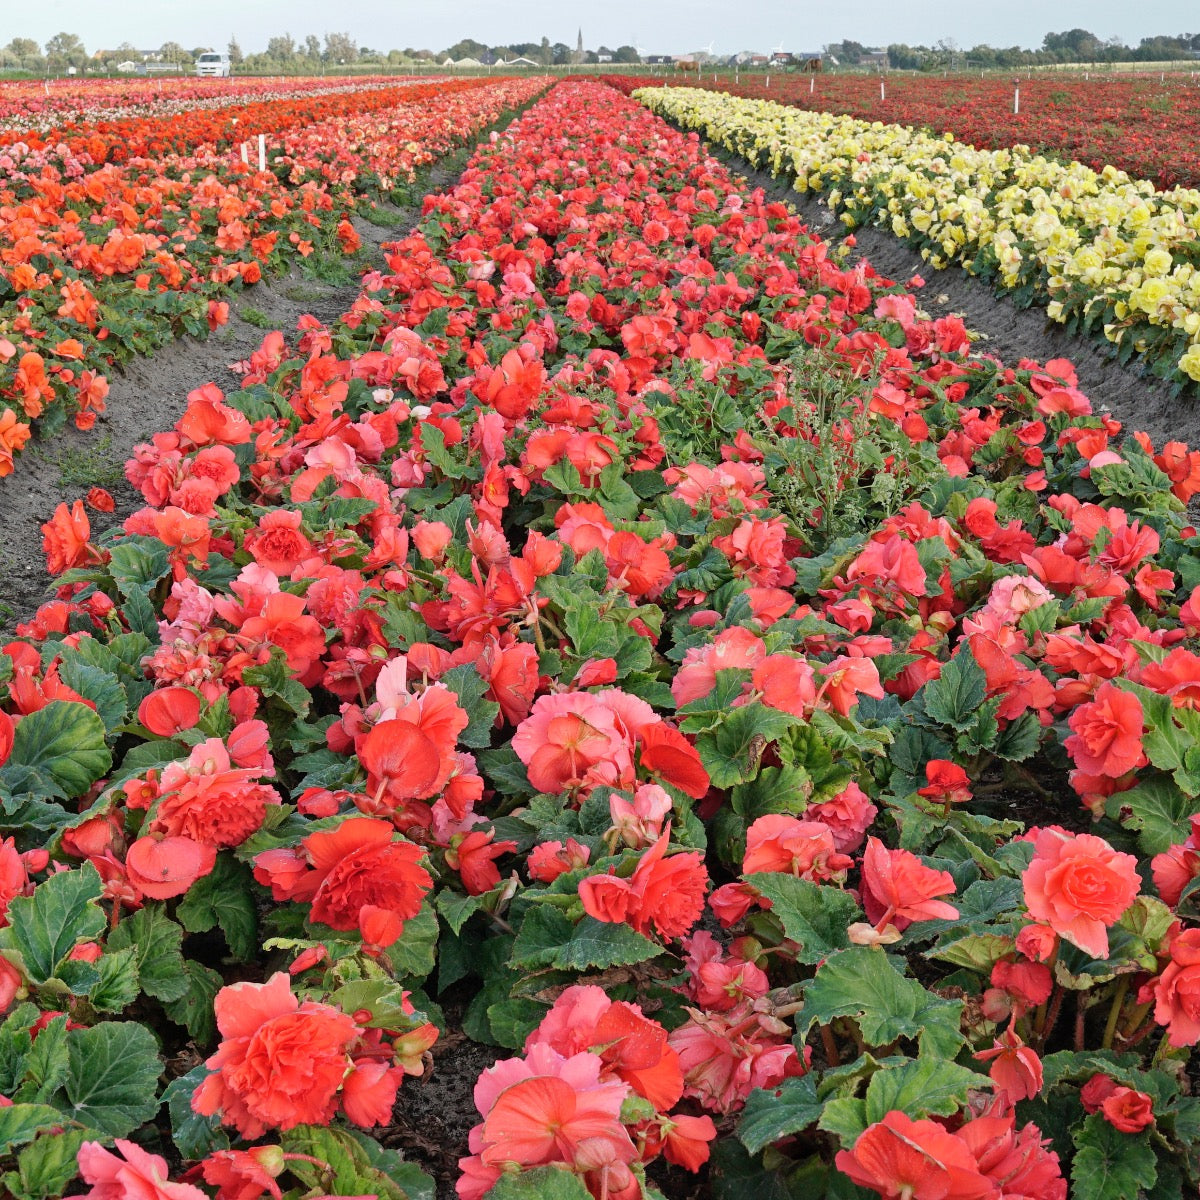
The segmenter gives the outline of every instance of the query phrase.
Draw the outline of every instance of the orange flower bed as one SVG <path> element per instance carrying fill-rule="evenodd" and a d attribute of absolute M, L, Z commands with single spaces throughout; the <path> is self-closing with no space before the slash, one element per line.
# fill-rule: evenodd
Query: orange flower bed
<path fill-rule="evenodd" d="M 228 320 L 227 295 L 319 247 L 349 255 L 361 244 L 347 216 L 364 197 L 389 196 L 457 142 L 537 94 L 542 82 L 467 80 L 437 85 L 395 86 L 116 121 L 97 120 L 90 129 L 73 121 L 18 142 L 12 130 L 0 135 L 10 143 L 0 152 L 0 476 L 9 474 L 36 421 L 50 434 L 70 419 L 86 430 L 105 409 L 107 367 L 160 346 L 181 333 L 203 336 Z M 257 170 L 257 149 L 244 164 L 237 147 L 260 132 L 269 140 L 269 170 Z"/>

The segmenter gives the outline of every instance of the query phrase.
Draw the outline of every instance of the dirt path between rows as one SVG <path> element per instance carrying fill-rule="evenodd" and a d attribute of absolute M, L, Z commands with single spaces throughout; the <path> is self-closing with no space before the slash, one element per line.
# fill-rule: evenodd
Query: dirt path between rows
<path fill-rule="evenodd" d="M 1131 430 L 1145 430 L 1158 445 L 1172 438 L 1200 445 L 1200 400 L 1175 397 L 1169 384 L 1143 371 L 1139 363 L 1119 364 L 1110 345 L 1098 339 L 1075 336 L 1047 318 L 1042 307 L 1018 308 L 1008 297 L 996 294 L 991 285 L 954 266 L 936 271 L 914 249 L 886 230 L 870 227 L 853 230 L 856 243 L 849 260 L 866 259 L 880 275 L 903 282 L 919 274 L 926 284 L 916 292 L 918 306 L 935 318 L 952 312 L 961 315 L 969 330 L 981 336 L 974 348 L 1014 365 L 1021 357 L 1044 361 L 1058 357 L 1068 358 L 1075 366 L 1082 389 L 1098 412 L 1110 412 Z M 813 232 L 832 244 L 842 242 L 849 232 L 816 193 L 797 193 L 789 184 L 708 142 L 706 146 L 714 157 L 774 198 L 791 203 Z"/>

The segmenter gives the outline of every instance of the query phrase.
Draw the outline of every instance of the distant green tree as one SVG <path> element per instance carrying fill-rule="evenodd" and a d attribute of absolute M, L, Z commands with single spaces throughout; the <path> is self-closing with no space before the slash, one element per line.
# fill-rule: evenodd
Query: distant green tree
<path fill-rule="evenodd" d="M 23 59 L 41 55 L 41 49 L 38 43 L 32 39 L 23 37 L 14 37 L 5 49 L 19 59 Z"/>
<path fill-rule="evenodd" d="M 1015 68 L 1029 64 L 1034 57 L 1034 54 L 1018 46 L 1014 46 L 1009 48 L 997 49 L 995 53 L 995 67 L 1005 69 Z"/>
<path fill-rule="evenodd" d="M 227 49 L 231 64 L 234 66 L 241 65 L 244 61 L 244 55 L 236 37 L 231 37 Z"/>
<path fill-rule="evenodd" d="M 447 57 L 457 60 L 468 57 L 477 58 L 489 49 L 488 45 L 471 38 L 465 38 L 447 48 L 441 57 Z"/>
<path fill-rule="evenodd" d="M 1176 37 L 1160 36 L 1143 38 L 1134 54 L 1140 61 L 1166 61 L 1191 58 L 1191 38 L 1189 34 Z"/>
<path fill-rule="evenodd" d="M 896 70 L 919 70 L 923 65 L 929 51 L 922 47 L 913 47 L 906 44 L 890 44 L 887 49 L 889 67 Z"/>
<path fill-rule="evenodd" d="M 834 56 L 840 64 L 849 65 L 856 65 L 861 62 L 866 52 L 866 47 L 857 41 L 849 40 L 843 40 L 842 42 L 832 43 L 825 47 L 826 51 Z"/>
<path fill-rule="evenodd" d="M 288 34 L 278 35 L 269 39 L 265 53 L 265 57 L 281 64 L 289 64 L 296 54 L 296 44 L 289 32 Z"/>
<path fill-rule="evenodd" d="M 61 70 L 67 67 L 83 68 L 87 62 L 87 53 L 83 43 L 77 35 L 61 31 L 46 43 L 46 57 L 52 70 Z"/>
<path fill-rule="evenodd" d="M 541 44 L 537 42 L 529 42 L 525 43 L 513 43 L 503 46 L 498 46 L 493 48 L 499 55 L 507 60 L 519 57 L 524 57 L 535 63 L 543 63 L 542 50 Z"/>
<path fill-rule="evenodd" d="M 359 54 L 359 49 L 349 34 L 344 33 L 326 33 L 323 56 L 326 62 L 335 63 L 352 63 L 358 60 Z"/>
<path fill-rule="evenodd" d="M 1043 40 L 1043 49 L 1057 55 L 1060 61 L 1070 61 L 1079 62 L 1094 61 L 1102 48 L 1101 40 L 1094 34 L 1087 30 L 1076 28 L 1062 33 L 1047 33 Z"/>
<path fill-rule="evenodd" d="M 132 61 L 136 62 L 140 60 L 141 54 L 130 42 L 124 41 L 114 49 L 98 52 L 96 58 L 107 66 L 111 66 L 123 61 Z"/>

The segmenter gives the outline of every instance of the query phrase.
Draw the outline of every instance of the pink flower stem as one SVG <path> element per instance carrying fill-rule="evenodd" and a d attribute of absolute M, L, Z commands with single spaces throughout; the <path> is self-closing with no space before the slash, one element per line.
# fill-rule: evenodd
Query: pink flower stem
<path fill-rule="evenodd" d="M 1040 1047 L 1044 1046 L 1057 1021 L 1062 1004 L 1064 991 L 1061 985 L 1055 983 L 1048 1005 L 1039 1010 L 1039 1019 L 1035 1023 L 1035 1031 Z"/>
<path fill-rule="evenodd" d="M 1085 1047 L 1086 1030 L 1085 1021 L 1087 1009 L 1086 993 L 1080 991 L 1077 995 L 1074 1034 L 1074 1049 L 1081 1052 Z"/>
<path fill-rule="evenodd" d="M 369 707 L 369 703 L 361 676 L 359 668 L 357 663 L 351 662 L 351 668 L 362 706 L 364 710 Z"/>
<path fill-rule="evenodd" d="M 330 1164 L 320 1159 L 308 1155 L 284 1152 L 283 1157 L 284 1161 L 302 1161 L 319 1167 L 326 1171 L 332 1171 L 333 1169 Z"/>
<path fill-rule="evenodd" d="M 1114 1041 L 1119 1042 L 1121 1050 L 1129 1050 L 1144 1040 L 1156 1026 L 1153 1022 L 1146 1022 L 1145 1018 L 1149 1013 L 1150 1005 L 1144 1005 L 1135 1010 L 1135 1019 L 1131 1019 L 1129 1031 L 1123 1034 L 1118 1034 Z"/>
<path fill-rule="evenodd" d="M 832 682 L 832 676 L 826 676 L 819 688 L 810 707 L 810 711 L 816 711 L 819 707 L 821 701 Z"/>

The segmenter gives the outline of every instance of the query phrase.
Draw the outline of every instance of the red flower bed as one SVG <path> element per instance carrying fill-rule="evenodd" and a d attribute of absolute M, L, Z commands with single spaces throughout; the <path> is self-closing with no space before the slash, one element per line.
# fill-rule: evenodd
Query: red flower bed
<path fill-rule="evenodd" d="M 35 151 L 64 146 L 74 155 L 87 155 L 93 164 L 186 153 L 208 145 L 220 150 L 259 134 L 274 135 L 324 122 L 343 122 L 366 113 L 383 112 L 398 104 L 417 104 L 440 96 L 490 87 L 487 79 L 467 79 L 417 83 L 401 83 L 386 87 L 360 87 L 348 92 L 318 91 L 298 99 L 275 97 L 265 100 L 190 110 L 182 120 L 177 113 L 109 119 L 100 111 L 38 131 L 16 129 L 0 130 L 0 146 L 21 143 Z"/>
<path fill-rule="evenodd" d="M 421 228 L 395 245 L 338 327 L 267 337 L 236 394 L 198 388 L 176 426 L 138 449 L 126 472 L 148 503 L 114 532 L 92 540 L 82 505 L 46 523 L 59 591 L 0 653 L 10 695 L 0 715 L 0 795 L 16 836 L 0 850 L 7 895 L 0 964 L 9 1005 L 1 1043 L 20 1196 L 63 1194 L 78 1172 L 97 1194 L 257 1196 L 286 1186 L 329 1194 L 422 1195 L 421 1173 L 365 1130 L 387 1125 L 437 1051 L 442 999 L 465 1037 L 511 1052 L 481 1075 L 459 1196 L 655 1197 L 685 1188 L 673 1171 L 709 1172 L 713 1191 L 994 1197 L 1116 1197 L 1194 1187 L 1198 1103 L 1178 1083 L 1200 1031 L 1194 1002 L 1196 726 L 1197 538 L 1182 509 L 1200 487 L 1200 452 L 1152 445 L 1091 412 L 1068 364 L 974 358 L 960 321 L 917 319 L 911 296 L 862 265 L 844 271 L 783 206 L 744 189 L 699 146 L 607 88 L 564 84 L 480 151 L 454 190 L 427 199 Z M 176 1185 L 134 1132 L 193 1163 Z"/>
<path fill-rule="evenodd" d="M 305 77 L 264 79 L 250 78 L 223 79 L 184 77 L 133 78 L 118 79 L 74 78 L 64 81 L 0 81 L 0 127 L 7 132 L 22 130 L 44 131 L 69 123 L 78 123 L 100 118 L 164 116 L 201 108 L 236 107 L 247 103 L 388 88 L 418 83 L 417 79 L 360 76 L 354 79 Z"/>
<path fill-rule="evenodd" d="M 1053 157 L 1082 162 L 1100 172 L 1109 164 L 1135 177 L 1153 180 L 1159 188 L 1200 187 L 1200 109 L 1196 102 L 1196 81 L 1172 77 L 1164 82 L 1149 76 L 1081 79 L 1077 75 L 1011 79 L 958 75 L 950 77 L 887 75 L 882 99 L 879 77 L 866 74 L 822 76 L 816 79 L 775 74 L 768 85 L 764 76 L 748 76 L 741 83 L 706 78 L 688 84 L 817 111 L 847 114 L 862 119 L 928 128 L 935 133 L 951 132 L 958 140 L 988 150 L 1023 144 Z M 660 86 L 661 78 L 620 76 L 607 80 L 628 93 L 640 86 Z M 1020 86 L 1019 112 L 1014 113 L 1014 86 Z"/>

